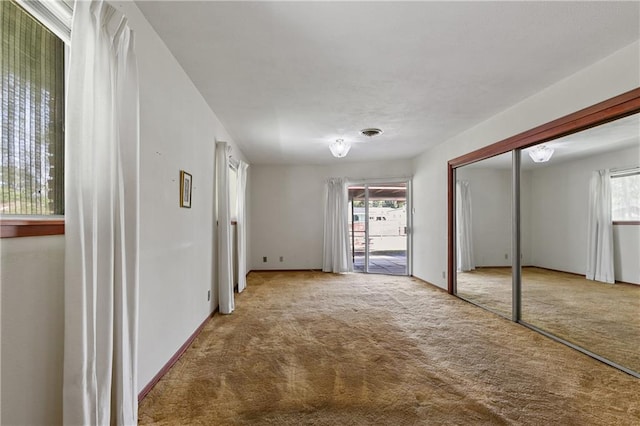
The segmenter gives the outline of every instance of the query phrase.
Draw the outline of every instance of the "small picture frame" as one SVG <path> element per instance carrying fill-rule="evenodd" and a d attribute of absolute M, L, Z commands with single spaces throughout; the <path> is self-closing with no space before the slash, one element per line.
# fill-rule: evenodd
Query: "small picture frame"
<path fill-rule="evenodd" d="M 191 208 L 192 190 L 192 175 L 188 173 L 181 169 L 180 174 L 180 207 Z"/>

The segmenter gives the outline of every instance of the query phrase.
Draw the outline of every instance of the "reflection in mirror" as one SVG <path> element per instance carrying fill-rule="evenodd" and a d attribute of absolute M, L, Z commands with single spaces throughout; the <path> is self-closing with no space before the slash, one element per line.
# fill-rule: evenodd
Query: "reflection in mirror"
<path fill-rule="evenodd" d="M 511 152 L 470 164 L 456 169 L 456 244 L 457 256 L 456 295 L 499 314 L 510 318 L 512 310 L 511 245 L 512 183 Z"/>
<path fill-rule="evenodd" d="M 523 257 L 521 295 L 521 319 L 525 322 L 629 369 L 640 373 L 640 207 L 640 118 L 634 115 L 543 144 L 552 153 L 548 161 L 536 162 L 540 153 L 530 154 L 531 148 L 521 151 L 521 242 Z"/>

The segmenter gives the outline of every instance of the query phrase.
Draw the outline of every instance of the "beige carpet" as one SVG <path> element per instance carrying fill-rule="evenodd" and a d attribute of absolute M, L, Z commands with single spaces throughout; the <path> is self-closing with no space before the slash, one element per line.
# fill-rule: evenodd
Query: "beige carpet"
<path fill-rule="evenodd" d="M 427 424 L 636 425 L 640 424 L 640 381 L 540 335 L 411 278 L 360 274 L 337 275 L 306 271 L 302 273 L 251 273 L 247 291 L 237 296 L 235 313 L 227 316 L 216 315 L 177 364 L 140 403 L 139 424 L 206 425 L 423 425 Z"/>
<path fill-rule="evenodd" d="M 512 268 L 508 267 L 484 267 L 468 272 L 457 272 L 457 294 L 492 311 L 508 318 L 512 318 Z"/>
<path fill-rule="evenodd" d="M 524 321 L 602 356 L 640 373 L 640 286 L 620 283 L 613 285 L 587 280 L 581 276 L 531 267 L 525 267 L 522 273 L 522 317 Z M 511 317 L 511 268 L 481 268 L 470 273 L 458 273 L 458 293 L 464 297 L 501 314 Z"/>

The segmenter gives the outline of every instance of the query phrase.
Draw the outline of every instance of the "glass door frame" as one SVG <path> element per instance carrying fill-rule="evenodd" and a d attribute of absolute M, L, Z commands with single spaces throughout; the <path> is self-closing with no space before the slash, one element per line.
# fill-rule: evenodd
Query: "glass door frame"
<path fill-rule="evenodd" d="M 401 177 L 399 178 L 352 179 L 347 180 L 347 188 L 357 185 L 364 185 L 365 205 L 365 246 L 364 273 L 369 273 L 369 249 L 368 245 L 369 237 L 369 186 L 375 185 L 392 184 L 405 184 L 406 190 L 406 240 L 406 265 L 405 276 L 412 276 L 412 250 L 413 246 L 412 231 L 413 218 L 412 187 L 412 177 Z M 353 224 L 353 200 L 349 199 L 352 209 L 349 213 L 351 216 L 351 221 Z M 352 242 L 352 256 L 354 256 L 354 247 Z M 351 241 L 353 242 L 353 233 Z"/>

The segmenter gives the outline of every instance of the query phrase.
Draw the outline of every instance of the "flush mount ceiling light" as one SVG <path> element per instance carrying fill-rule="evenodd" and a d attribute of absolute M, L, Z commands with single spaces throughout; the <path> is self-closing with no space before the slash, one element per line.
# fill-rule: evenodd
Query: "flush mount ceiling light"
<path fill-rule="evenodd" d="M 351 148 L 350 144 L 342 139 L 338 139 L 329 145 L 329 148 L 333 156 L 338 158 L 345 157 Z"/>
<path fill-rule="evenodd" d="M 548 162 L 554 152 L 554 149 L 545 145 L 540 145 L 535 147 L 528 150 L 528 152 L 532 160 L 537 163 Z"/>
<path fill-rule="evenodd" d="M 367 128 L 360 131 L 361 136 L 362 135 L 370 137 L 376 136 L 382 134 L 383 132 L 381 129 L 377 128 Z"/>

